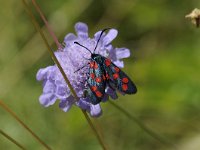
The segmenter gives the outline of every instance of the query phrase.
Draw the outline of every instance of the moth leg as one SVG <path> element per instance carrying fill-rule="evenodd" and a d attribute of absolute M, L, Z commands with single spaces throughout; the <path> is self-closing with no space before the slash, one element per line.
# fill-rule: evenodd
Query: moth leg
<path fill-rule="evenodd" d="M 87 89 L 84 89 L 83 94 L 83 98 L 86 98 L 88 94 L 88 93 Z"/>

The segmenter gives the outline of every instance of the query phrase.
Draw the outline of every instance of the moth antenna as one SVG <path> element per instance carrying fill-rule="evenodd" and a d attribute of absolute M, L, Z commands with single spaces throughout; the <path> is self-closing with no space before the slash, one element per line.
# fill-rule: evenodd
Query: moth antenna
<path fill-rule="evenodd" d="M 75 41 L 74 44 L 76 44 L 84 48 L 90 52 L 92 55 L 92 52 L 86 47 Z"/>
<path fill-rule="evenodd" d="M 106 28 L 102 30 L 99 38 L 95 47 L 94 51 L 94 53 L 96 49 L 101 38 L 101 37 L 106 30 L 110 29 L 112 28 Z"/>

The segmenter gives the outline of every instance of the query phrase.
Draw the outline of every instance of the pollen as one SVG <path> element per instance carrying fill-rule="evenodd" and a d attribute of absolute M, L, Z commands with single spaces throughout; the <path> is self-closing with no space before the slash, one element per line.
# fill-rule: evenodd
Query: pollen
<path fill-rule="evenodd" d="M 129 81 L 127 77 L 124 77 L 122 80 L 123 83 L 128 83 L 128 81 Z"/>
<path fill-rule="evenodd" d="M 123 84 L 122 87 L 123 91 L 126 91 L 128 89 L 128 85 L 127 84 Z"/>
<path fill-rule="evenodd" d="M 101 78 L 102 77 L 98 77 L 94 79 L 96 80 L 95 81 L 99 83 L 102 81 Z"/>
<path fill-rule="evenodd" d="M 118 73 L 114 73 L 116 74 L 113 74 L 113 78 L 115 79 L 119 78 L 119 74 Z"/>
<path fill-rule="evenodd" d="M 106 66 L 110 66 L 111 62 L 111 60 L 110 59 L 106 59 L 105 62 Z"/>

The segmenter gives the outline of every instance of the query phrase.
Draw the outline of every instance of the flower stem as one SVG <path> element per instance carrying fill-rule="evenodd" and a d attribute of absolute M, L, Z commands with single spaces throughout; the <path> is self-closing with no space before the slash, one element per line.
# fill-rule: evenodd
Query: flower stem
<path fill-rule="evenodd" d="M 51 150 L 51 148 L 38 137 L 25 123 L 11 110 L 4 102 L 0 100 L 0 106 L 6 111 L 16 120 L 31 134 L 39 143 L 43 145 L 46 149 Z"/>
<path fill-rule="evenodd" d="M 152 137 L 157 140 L 163 144 L 172 148 L 177 149 L 175 144 L 162 137 L 156 133 L 152 130 L 150 129 L 142 122 L 136 117 L 131 114 L 127 111 L 115 103 L 114 103 L 111 101 L 109 101 L 112 106 L 113 106 L 121 112 L 127 117 L 134 122 L 148 134 Z"/>
<path fill-rule="evenodd" d="M 70 82 L 65 74 L 64 70 L 63 69 L 58 60 L 54 54 L 54 53 L 49 44 L 47 40 L 44 35 L 44 34 L 41 29 L 34 16 L 25 0 L 22 0 L 23 3 L 27 12 L 27 13 L 31 19 L 32 22 L 37 31 L 39 32 L 47 48 L 47 49 L 51 56 L 54 62 L 57 66 L 59 69 L 61 73 L 64 78 L 64 79 L 69 87 L 72 94 L 75 98 L 75 99 L 79 99 L 78 98 L 75 91 L 72 86 Z"/>
<path fill-rule="evenodd" d="M 104 143 L 101 137 L 97 131 L 95 127 L 87 114 L 86 111 L 82 110 L 82 111 L 85 116 L 85 117 L 87 120 L 91 128 L 95 134 L 96 137 L 101 145 L 103 149 L 103 150 L 107 150 L 108 149 Z"/>
<path fill-rule="evenodd" d="M 0 129 L 0 134 L 1 134 L 10 141 L 16 145 L 23 150 L 26 150 L 24 147 L 11 137 Z"/>
<path fill-rule="evenodd" d="M 27 12 L 30 17 L 32 22 L 33 22 L 33 24 L 36 29 L 40 34 L 45 44 L 46 45 L 49 52 L 55 64 L 56 64 L 60 71 L 71 92 L 73 96 L 74 96 L 77 101 L 78 99 L 78 97 L 70 82 L 67 77 L 63 69 L 51 48 L 46 39 L 42 31 L 33 14 L 30 10 L 30 9 L 25 0 L 22 0 L 23 3 Z M 102 139 L 99 135 L 99 134 L 96 129 L 89 117 L 85 110 L 82 110 L 83 113 L 87 121 L 94 133 L 97 138 L 98 141 L 104 150 L 108 150 L 107 149 Z M 47 23 L 48 25 L 48 22 Z"/>
<path fill-rule="evenodd" d="M 45 16 L 42 12 L 39 6 L 36 2 L 35 0 L 32 0 L 32 2 L 37 11 L 40 15 L 46 26 L 49 32 L 57 46 L 58 50 L 59 49 L 62 47 L 56 36 L 48 23 L 48 22 Z"/>

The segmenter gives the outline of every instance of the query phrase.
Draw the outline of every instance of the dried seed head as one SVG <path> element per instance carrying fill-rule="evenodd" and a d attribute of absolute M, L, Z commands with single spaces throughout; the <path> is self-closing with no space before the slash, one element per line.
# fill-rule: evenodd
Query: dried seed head
<path fill-rule="evenodd" d="M 195 27 L 199 27 L 200 23 L 200 9 L 195 8 L 191 13 L 185 16 L 185 17 L 190 19 L 193 24 L 197 26 Z"/>

